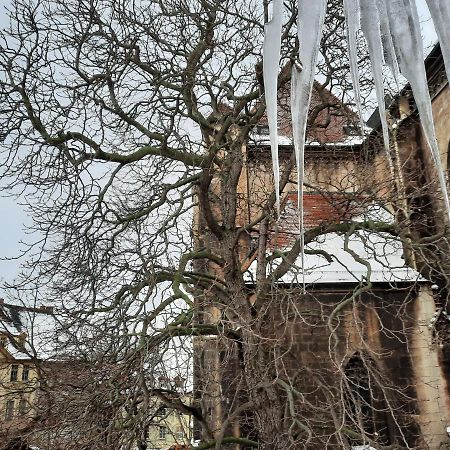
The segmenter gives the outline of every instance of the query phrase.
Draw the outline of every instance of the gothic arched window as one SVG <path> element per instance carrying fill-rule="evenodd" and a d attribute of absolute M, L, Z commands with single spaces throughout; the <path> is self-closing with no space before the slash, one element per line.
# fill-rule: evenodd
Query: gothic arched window
<path fill-rule="evenodd" d="M 384 445 L 390 445 L 391 442 L 387 417 L 387 412 L 386 403 L 383 397 L 382 391 L 379 386 L 374 375 L 376 369 L 375 365 L 371 359 L 366 357 L 363 358 L 359 353 L 355 353 L 348 362 L 344 370 L 346 387 L 345 398 L 346 409 L 345 413 L 348 426 L 355 434 L 350 436 L 351 445 L 357 446 L 361 444 L 366 444 L 365 437 Z"/>

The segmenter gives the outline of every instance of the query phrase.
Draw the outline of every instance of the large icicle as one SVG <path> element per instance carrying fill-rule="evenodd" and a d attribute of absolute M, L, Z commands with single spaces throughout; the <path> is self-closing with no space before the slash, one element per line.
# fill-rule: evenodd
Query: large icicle
<path fill-rule="evenodd" d="M 281 45 L 282 22 L 283 12 L 283 0 L 274 0 L 272 18 L 265 26 L 265 32 L 263 48 L 263 70 L 265 97 L 270 138 L 275 191 L 276 195 L 276 205 L 278 216 L 280 216 L 280 174 L 278 148 L 277 90 Z"/>
<path fill-rule="evenodd" d="M 360 20 L 369 48 L 385 142 L 389 143 L 385 113 L 382 67 L 385 60 L 397 80 L 399 69 L 408 80 L 412 89 L 426 139 L 439 174 L 439 181 L 450 220 L 450 205 L 445 178 L 433 122 L 431 101 L 428 90 L 419 20 L 415 0 L 343 0 L 347 26 L 351 70 L 358 112 L 361 113 L 361 99 L 358 75 L 356 36 Z M 303 201 L 304 153 L 307 119 L 319 47 L 328 0 L 298 0 L 298 34 L 300 46 L 299 58 L 302 63 L 302 70 L 295 64 L 292 69 L 292 96 L 291 101 L 294 144 L 297 161 L 299 214 L 302 246 L 301 251 L 303 257 Z M 278 211 L 280 203 L 277 116 L 277 81 L 279 69 L 283 5 L 282 0 L 273 0 L 273 18 L 265 27 L 264 52 L 264 72 L 266 101 L 273 161 L 273 165 Z M 450 0 L 426 0 L 432 16 L 439 38 L 448 78 L 450 77 Z"/>
<path fill-rule="evenodd" d="M 432 17 L 439 40 L 444 61 L 446 68 L 447 78 L 450 82 L 450 0 L 426 0 Z"/>
<path fill-rule="evenodd" d="M 379 113 L 382 127 L 384 143 L 390 170 L 392 175 L 394 175 L 393 165 L 390 152 L 389 131 L 386 115 L 383 72 L 383 45 L 381 37 L 380 18 L 377 4 L 377 0 L 360 0 L 361 16 L 361 28 L 366 39 L 372 68 L 372 72 L 374 80 Z"/>
<path fill-rule="evenodd" d="M 354 92 L 357 110 L 360 120 L 361 133 L 364 133 L 364 125 L 362 117 L 362 107 L 358 68 L 357 49 L 357 33 L 360 27 L 360 17 L 358 0 L 344 0 L 344 12 L 346 20 L 347 36 L 349 55 L 350 69 Z"/>
<path fill-rule="evenodd" d="M 299 219 L 302 266 L 303 278 L 304 276 L 304 238 L 303 215 L 303 192 L 304 170 L 304 152 L 308 115 L 318 56 L 327 5 L 327 0 L 298 0 L 298 18 L 297 22 L 299 45 L 299 59 L 302 64 L 301 68 L 294 64 L 292 68 L 291 101 L 291 109 L 293 129 L 293 140 L 296 157 L 298 184 L 298 199 Z"/>
<path fill-rule="evenodd" d="M 440 185 L 444 198 L 445 205 L 450 219 L 450 206 L 445 177 L 435 133 L 430 95 L 429 96 L 428 86 L 424 63 L 424 58 L 419 19 L 414 0 L 386 0 L 392 34 L 399 64 L 401 72 L 408 80 L 411 86 L 419 114 L 426 139 L 438 171 Z"/>
<path fill-rule="evenodd" d="M 294 64 L 292 68 L 291 81 L 291 111 L 292 119 L 293 137 L 297 166 L 298 200 L 300 243 L 300 250 L 302 270 L 303 287 L 305 290 L 305 283 L 304 232 L 304 206 L 303 195 L 304 173 L 304 152 L 305 136 L 307 113 L 309 109 L 309 104 L 306 110 L 306 116 L 302 105 L 303 100 L 302 89 L 302 78 L 301 80 L 302 69 L 298 64 Z"/>
<path fill-rule="evenodd" d="M 394 77 L 396 83 L 398 88 L 399 73 L 399 69 L 393 43 L 392 34 L 390 28 L 389 19 L 386 5 L 385 0 L 376 0 L 379 15 L 381 36 L 384 52 L 385 60 L 391 71 Z"/>

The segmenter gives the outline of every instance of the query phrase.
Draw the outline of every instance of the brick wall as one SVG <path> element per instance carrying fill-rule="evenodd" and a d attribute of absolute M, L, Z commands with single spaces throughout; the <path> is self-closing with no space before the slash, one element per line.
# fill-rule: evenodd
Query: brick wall
<path fill-rule="evenodd" d="M 434 450 L 448 448 L 448 439 L 445 433 L 445 425 L 450 422 L 450 410 L 445 393 L 446 387 L 444 374 L 439 371 L 436 349 L 433 344 L 432 333 L 428 327 L 430 316 L 434 310 L 434 302 L 426 287 L 420 289 L 405 285 L 396 288 L 386 285 L 375 286 L 371 292 L 359 295 L 329 323 L 330 313 L 352 290 L 348 285 L 328 286 L 314 286 L 305 296 L 297 290 L 286 287 L 274 291 L 264 322 L 266 326 L 260 344 L 267 345 L 267 360 L 274 361 L 273 376 L 293 386 L 302 396 L 296 396 L 295 405 L 296 416 L 313 431 L 313 438 L 305 448 L 312 449 L 336 448 L 340 441 L 335 429 L 340 429 L 345 434 L 346 427 L 358 432 L 358 425 L 352 422 L 351 402 L 347 402 L 348 413 L 342 408 L 342 399 L 349 395 L 348 368 L 353 358 L 360 357 L 370 373 L 370 396 L 373 416 L 367 431 L 372 438 L 386 445 L 395 443 L 416 448 Z M 223 343 L 220 359 L 221 396 L 220 400 L 225 418 L 228 409 L 238 402 L 246 402 L 245 393 L 241 392 L 242 398 L 237 398 L 241 378 L 237 346 Z M 253 410 L 240 415 L 240 426 L 229 429 L 233 434 L 257 437 L 258 431 Z M 282 404 L 288 405 L 290 399 L 280 386 L 279 395 Z M 202 370 L 211 371 L 211 361 Z M 216 341 L 205 346 L 218 345 Z M 330 325 L 335 330 L 331 334 Z M 211 347 L 210 355 L 215 352 Z M 287 408 L 287 420 L 290 414 Z"/>

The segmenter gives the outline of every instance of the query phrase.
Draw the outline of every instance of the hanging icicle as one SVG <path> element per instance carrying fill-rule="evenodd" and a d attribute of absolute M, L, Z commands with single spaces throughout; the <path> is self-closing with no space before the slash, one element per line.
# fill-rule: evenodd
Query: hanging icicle
<path fill-rule="evenodd" d="M 448 80 L 450 80 L 450 0 L 426 0 L 432 17 L 439 40 L 444 61 Z"/>
<path fill-rule="evenodd" d="M 306 136 L 307 121 L 320 44 L 327 4 L 327 0 L 316 0 L 312 2 L 305 0 L 298 0 L 298 21 L 299 59 L 302 64 L 301 68 L 294 64 L 292 68 L 291 103 L 291 109 L 293 129 L 293 139 L 297 165 L 299 222 L 301 247 L 302 269 L 304 269 L 304 238 L 303 215 L 303 193 L 304 171 L 304 151 Z"/>
<path fill-rule="evenodd" d="M 380 22 L 380 26 L 381 36 L 384 52 L 385 60 L 393 75 L 398 89 L 399 87 L 398 81 L 399 79 L 399 69 L 393 43 L 392 34 L 390 28 L 389 19 L 386 5 L 385 0 L 376 0 L 377 4 L 378 14 Z"/>
<path fill-rule="evenodd" d="M 424 57 L 419 18 L 414 0 L 386 0 L 386 4 L 394 43 L 401 72 L 410 83 L 426 140 L 431 151 L 438 173 L 439 181 L 448 215 L 450 220 L 450 204 L 447 190 L 447 186 L 435 132 L 432 112 L 432 108 L 424 62 Z"/>
<path fill-rule="evenodd" d="M 280 175 L 278 149 L 277 91 L 279 67 L 281 48 L 282 18 L 283 14 L 283 0 L 274 0 L 272 18 L 265 26 L 265 33 L 263 51 L 263 70 L 265 97 L 270 138 L 274 181 L 276 198 L 276 207 L 279 218 L 280 215 Z"/>
<path fill-rule="evenodd" d="M 305 266 L 304 249 L 304 206 L 303 195 L 304 173 L 304 155 L 305 133 L 306 124 L 304 120 L 306 116 L 301 106 L 303 100 L 301 95 L 302 91 L 302 82 L 301 77 L 302 69 L 298 64 L 294 64 L 292 68 L 291 81 L 291 108 L 293 135 L 293 139 L 296 157 L 297 167 L 298 199 L 299 222 L 300 242 L 300 251 L 302 270 L 303 287 L 305 290 L 305 275 L 304 270 Z M 309 106 L 306 110 L 308 112 Z"/>
<path fill-rule="evenodd" d="M 381 121 L 385 151 L 386 151 L 389 168 L 392 176 L 395 176 L 394 171 L 390 148 L 389 130 L 386 113 L 384 87 L 383 70 L 383 64 L 384 60 L 383 51 L 383 45 L 381 36 L 380 17 L 377 0 L 360 0 L 361 14 L 361 28 L 367 43 L 374 81 L 380 119 Z"/>
<path fill-rule="evenodd" d="M 364 125 L 362 117 L 362 107 L 360 86 L 359 77 L 357 53 L 357 33 L 360 27 L 360 17 L 358 0 L 344 0 L 344 11 L 346 22 L 347 36 L 349 55 L 350 69 L 354 92 L 356 106 L 360 121 L 361 133 L 364 133 Z"/>

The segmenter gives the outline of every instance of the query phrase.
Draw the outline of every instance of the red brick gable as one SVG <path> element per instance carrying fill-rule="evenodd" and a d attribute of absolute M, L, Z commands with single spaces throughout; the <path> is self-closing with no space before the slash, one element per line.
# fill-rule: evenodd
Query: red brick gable
<path fill-rule="evenodd" d="M 349 197 L 342 194 L 335 194 L 305 193 L 303 197 L 304 207 L 304 225 L 306 230 L 325 224 L 339 223 L 351 220 L 352 218 L 362 214 L 364 210 L 363 202 L 356 202 L 354 196 Z M 298 193 L 289 193 L 282 207 L 282 211 L 281 216 L 277 224 L 272 224 L 270 235 L 270 247 L 284 248 L 292 245 L 298 237 L 299 232 L 298 197 Z"/>
<path fill-rule="evenodd" d="M 309 115 L 310 121 L 308 128 L 308 140 L 324 144 L 337 143 L 345 141 L 348 137 L 348 128 L 353 128 L 359 124 L 357 116 L 353 111 L 334 95 L 319 83 L 315 82 L 313 88 Z M 285 88 L 279 91 L 278 101 L 279 105 L 278 118 L 279 134 L 288 137 L 292 137 L 292 126 L 290 106 L 290 90 Z M 260 121 L 260 125 L 267 125 L 267 118 L 265 114 Z"/>

